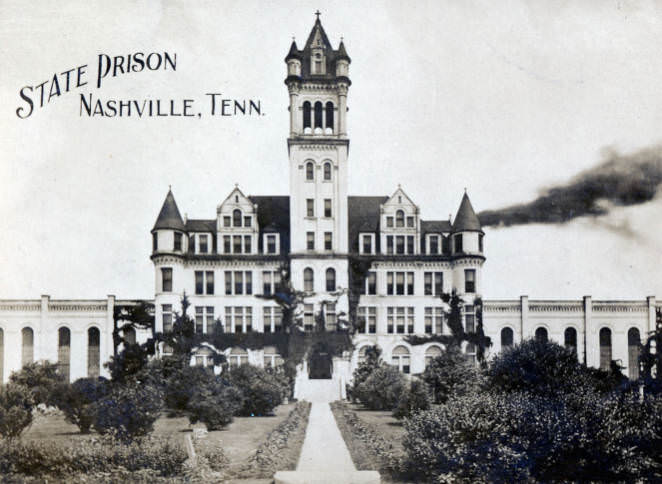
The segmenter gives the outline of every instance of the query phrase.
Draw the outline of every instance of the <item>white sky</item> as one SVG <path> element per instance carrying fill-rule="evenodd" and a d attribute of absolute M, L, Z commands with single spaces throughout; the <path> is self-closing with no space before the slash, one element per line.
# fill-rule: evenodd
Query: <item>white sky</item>
<path fill-rule="evenodd" d="M 661 142 L 662 2 L 573 1 L 503 2 L 325 2 L 311 2 L 136 2 L 42 2 L 28 7 L 24 2 L 0 1 L 0 183 L 0 297 L 33 298 L 45 293 L 58 298 L 153 297 L 150 232 L 170 183 L 181 211 L 193 218 L 214 218 L 216 206 L 238 182 L 246 194 L 288 194 L 287 151 L 288 118 L 284 60 L 293 34 L 301 48 L 312 27 L 316 8 L 335 48 L 343 35 L 351 63 L 348 124 L 350 140 L 350 195 L 390 195 L 399 182 L 421 209 L 424 219 L 443 219 L 456 211 L 465 186 L 477 211 L 530 200 L 543 188 L 565 180 L 600 161 L 600 153 L 608 145 L 626 153 Z M 662 297 L 661 197 L 644 205 L 620 210 L 599 219 L 579 219 L 569 224 L 487 230 L 484 297 L 578 298 L 587 293 L 599 298 Z M 261 99 L 265 117 L 108 119 L 79 117 L 79 92 L 104 99 L 191 98 L 206 112 L 205 92 L 220 92 L 231 99 Z M 88 64 L 89 85 L 59 97 L 24 121 L 16 118 L 20 87 L 37 84 L 79 64 Z M 93 84 L 98 53 L 117 55 L 138 52 L 177 52 L 177 71 L 134 73 L 106 80 L 98 91 Z M 626 226 L 637 236 L 627 237 L 612 228 Z"/>

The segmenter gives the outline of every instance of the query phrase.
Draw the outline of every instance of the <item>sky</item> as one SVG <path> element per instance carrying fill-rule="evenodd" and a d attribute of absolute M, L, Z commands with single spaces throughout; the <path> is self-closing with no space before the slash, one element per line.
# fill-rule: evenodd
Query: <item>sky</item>
<path fill-rule="evenodd" d="M 192 218 L 215 218 L 215 208 L 237 184 L 247 195 L 288 195 L 286 55 L 293 35 L 301 49 L 313 25 L 316 9 L 334 48 L 342 37 L 351 60 L 348 105 L 350 195 L 390 195 L 399 183 L 420 208 L 423 219 L 444 219 L 457 211 L 465 187 L 477 212 L 531 201 L 546 189 L 565 182 L 600 163 L 611 150 L 625 155 L 662 144 L 662 105 L 658 82 L 662 77 L 662 2 L 592 1 L 418 1 L 338 2 L 177 1 L 43 2 L 27 7 L 23 2 L 0 0 L 0 54 L 4 65 L 0 79 L 0 298 L 36 298 L 45 293 L 55 298 L 152 298 L 155 274 L 150 259 L 151 229 L 170 185 L 181 212 Z M 662 195 L 639 205 L 611 207 L 606 215 L 578 217 L 567 223 L 485 228 L 484 298 L 556 298 L 641 299 L 652 294 L 662 298 L 662 281 L 658 268 L 662 255 Z M 109 118 L 80 116 L 80 93 L 100 99 L 195 99 L 201 118 Z M 19 90 L 86 63 L 88 84 L 57 96 L 26 119 L 18 119 Z M 177 54 L 177 70 L 132 72 L 95 83 L 98 54 L 123 55 L 137 52 L 167 52 Z M 260 99 L 263 117 L 211 117 L 208 112 L 208 91 L 237 99 Z"/>

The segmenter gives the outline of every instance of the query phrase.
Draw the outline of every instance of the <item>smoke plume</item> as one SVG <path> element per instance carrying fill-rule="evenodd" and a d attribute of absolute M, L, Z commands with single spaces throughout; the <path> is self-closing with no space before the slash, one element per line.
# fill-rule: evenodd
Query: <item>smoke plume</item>
<path fill-rule="evenodd" d="M 515 205 L 501 209 L 484 211 L 479 214 L 479 219 L 484 226 L 506 226 L 539 223 L 564 223 L 582 216 L 598 216 L 608 214 L 611 207 L 636 205 L 652 200 L 662 182 L 662 146 L 657 146 L 626 155 L 620 154 L 612 150 L 606 152 L 604 161 L 594 167 L 579 174 L 565 184 L 546 188 L 538 198 L 528 203 Z"/>

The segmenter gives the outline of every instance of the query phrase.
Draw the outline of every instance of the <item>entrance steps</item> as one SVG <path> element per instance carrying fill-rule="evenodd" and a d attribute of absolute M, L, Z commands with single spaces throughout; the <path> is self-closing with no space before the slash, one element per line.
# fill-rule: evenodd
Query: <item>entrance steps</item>
<path fill-rule="evenodd" d="M 324 402 L 328 403 L 342 399 L 342 382 L 339 378 L 325 379 L 319 379 L 297 378 L 295 385 L 294 397 L 300 400 L 306 400 L 310 402 Z"/>

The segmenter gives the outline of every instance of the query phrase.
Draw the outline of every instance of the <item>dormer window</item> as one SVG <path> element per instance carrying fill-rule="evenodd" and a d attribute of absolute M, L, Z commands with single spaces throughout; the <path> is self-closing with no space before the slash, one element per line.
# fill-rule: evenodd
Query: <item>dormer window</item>
<path fill-rule="evenodd" d="M 439 247 L 440 249 L 439 240 L 439 235 L 429 235 L 428 238 L 428 252 L 429 254 L 433 254 L 435 255 L 439 253 Z"/>
<path fill-rule="evenodd" d="M 279 238 L 278 234 L 265 234 L 263 244 L 264 248 L 264 252 L 268 254 L 277 254 L 279 251 Z"/>
<path fill-rule="evenodd" d="M 373 254 L 375 247 L 374 240 L 375 234 L 365 233 L 360 235 L 360 254 Z"/>
<path fill-rule="evenodd" d="M 199 245 L 199 253 L 203 254 L 208 253 L 208 235 L 204 235 L 200 234 L 198 239 Z"/>

